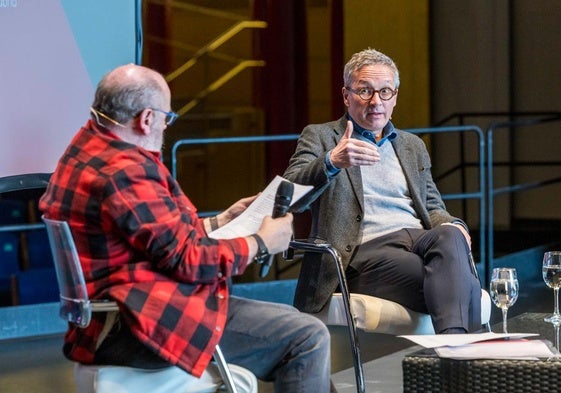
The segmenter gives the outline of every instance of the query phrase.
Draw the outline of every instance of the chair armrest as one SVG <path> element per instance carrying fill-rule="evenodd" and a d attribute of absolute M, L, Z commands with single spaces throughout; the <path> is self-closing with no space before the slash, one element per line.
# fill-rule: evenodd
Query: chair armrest
<path fill-rule="evenodd" d="M 328 252 L 327 249 L 332 247 L 330 243 L 324 242 L 315 242 L 305 239 L 295 239 L 289 242 L 289 248 L 296 250 L 308 251 L 315 252 Z"/>
<path fill-rule="evenodd" d="M 109 300 L 105 299 L 106 300 L 90 300 L 91 310 L 93 312 L 104 312 L 119 311 L 119 308 L 116 302 L 114 301 Z"/>

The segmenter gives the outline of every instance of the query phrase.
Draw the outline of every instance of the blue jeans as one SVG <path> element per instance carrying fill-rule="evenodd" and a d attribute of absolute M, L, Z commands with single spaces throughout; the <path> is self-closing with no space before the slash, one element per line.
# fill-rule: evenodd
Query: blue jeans
<path fill-rule="evenodd" d="M 220 346 L 228 362 L 250 369 L 260 380 L 273 381 L 277 393 L 309 392 L 328 393 L 330 389 L 330 334 L 325 325 L 313 316 L 300 312 L 288 305 L 257 301 L 231 296 L 229 304 L 228 318 Z"/>
<path fill-rule="evenodd" d="M 325 325 L 315 317 L 302 313 L 288 305 L 251 300 L 232 296 L 229 302 L 228 318 L 220 346 L 227 361 L 249 369 L 258 378 L 265 381 L 273 381 L 277 393 L 309 392 L 326 393 L 330 392 L 330 334 Z M 121 365 L 151 369 L 165 368 L 170 365 L 135 338 L 127 327 L 118 322 L 96 352 L 94 363 L 100 365 Z"/>

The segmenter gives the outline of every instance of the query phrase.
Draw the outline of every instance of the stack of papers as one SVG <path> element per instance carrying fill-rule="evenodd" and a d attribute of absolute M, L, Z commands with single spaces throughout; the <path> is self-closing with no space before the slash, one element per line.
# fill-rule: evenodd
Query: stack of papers
<path fill-rule="evenodd" d="M 541 340 L 526 340 L 527 337 L 537 336 L 539 334 L 525 333 L 502 334 L 492 333 L 484 333 L 480 334 L 434 335 L 408 335 L 400 336 L 426 348 L 434 348 L 439 357 L 458 359 L 518 359 L 537 360 L 540 358 L 548 358 L 556 355 L 547 343 Z"/>
<path fill-rule="evenodd" d="M 265 216 L 272 214 L 275 201 L 276 192 L 278 187 L 281 182 L 287 180 L 277 175 L 248 207 L 243 213 L 225 225 L 209 233 L 209 237 L 216 239 L 228 239 L 247 236 L 258 231 Z M 291 202 L 291 206 L 309 192 L 314 186 L 302 185 L 293 182 L 294 187 L 294 191 Z"/>

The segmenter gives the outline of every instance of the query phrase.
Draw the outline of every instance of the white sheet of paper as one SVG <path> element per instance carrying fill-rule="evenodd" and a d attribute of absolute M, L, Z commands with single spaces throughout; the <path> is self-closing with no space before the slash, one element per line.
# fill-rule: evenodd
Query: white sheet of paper
<path fill-rule="evenodd" d="M 448 346 L 435 348 L 435 351 L 439 357 L 458 359 L 519 359 L 536 360 L 540 358 L 548 358 L 555 355 L 543 340 L 516 340 L 498 340 L 479 342 L 458 346 Z"/>
<path fill-rule="evenodd" d="M 261 225 L 263 218 L 267 215 L 271 215 L 273 210 L 277 188 L 281 182 L 285 179 L 277 175 L 253 202 L 243 213 L 227 224 L 210 233 L 209 237 L 216 239 L 228 239 L 247 236 L 258 231 Z M 294 190 L 291 205 L 301 198 L 313 188 L 313 186 L 306 186 L 294 183 Z"/>
<path fill-rule="evenodd" d="M 410 340 L 426 348 L 434 348 L 446 346 L 458 346 L 478 342 L 501 339 L 502 338 L 506 338 L 517 339 L 534 336 L 538 336 L 538 334 L 532 333 L 508 333 L 508 334 L 488 332 L 489 333 L 465 334 L 447 334 L 425 335 L 403 335 L 399 336 Z"/>

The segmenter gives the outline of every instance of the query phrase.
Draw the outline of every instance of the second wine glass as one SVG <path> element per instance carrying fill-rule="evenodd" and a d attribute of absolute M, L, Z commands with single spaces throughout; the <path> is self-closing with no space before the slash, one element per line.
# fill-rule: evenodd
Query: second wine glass
<path fill-rule="evenodd" d="M 508 308 L 516 302 L 519 292 L 519 287 L 516 269 L 512 268 L 493 268 L 490 286 L 490 294 L 494 304 L 501 309 L 503 322 L 503 333 L 508 333 L 507 326 L 507 316 Z"/>
<path fill-rule="evenodd" d="M 554 291 L 554 314 L 544 319 L 547 322 L 557 324 L 561 323 L 561 315 L 559 311 L 559 289 L 561 286 L 561 251 L 549 251 L 544 253 L 542 269 L 543 278 L 548 287 L 552 288 Z"/>

